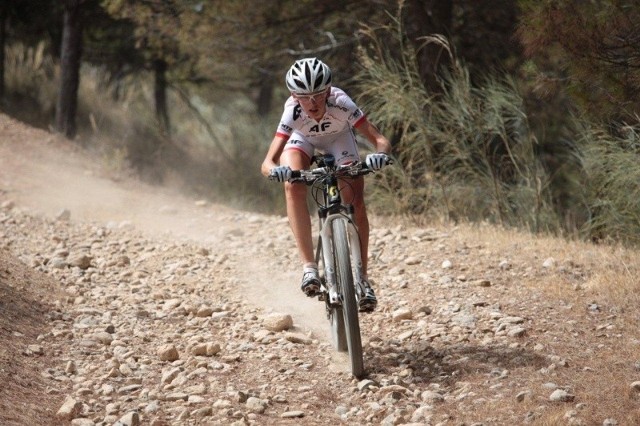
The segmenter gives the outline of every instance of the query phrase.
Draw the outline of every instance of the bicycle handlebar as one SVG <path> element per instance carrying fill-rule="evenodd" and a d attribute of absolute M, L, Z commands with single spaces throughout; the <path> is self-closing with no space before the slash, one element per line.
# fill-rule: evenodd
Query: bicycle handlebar
<path fill-rule="evenodd" d="M 368 167 L 365 162 L 358 161 L 345 165 L 334 165 L 335 159 L 330 155 L 313 156 L 311 163 L 317 163 L 320 167 L 309 169 L 291 171 L 291 177 L 287 180 L 290 182 L 303 182 L 307 184 L 311 184 L 324 178 L 331 177 L 355 177 L 365 175 L 377 171 Z M 270 175 L 268 179 L 276 180 L 275 175 Z M 393 164 L 393 160 L 389 158 L 387 165 Z"/>
<path fill-rule="evenodd" d="M 291 177 L 290 182 L 300 181 L 307 182 L 311 182 L 332 175 L 339 177 L 355 177 L 375 172 L 368 168 L 364 162 L 356 162 L 355 163 L 333 167 L 321 167 L 304 170 L 293 170 Z"/>

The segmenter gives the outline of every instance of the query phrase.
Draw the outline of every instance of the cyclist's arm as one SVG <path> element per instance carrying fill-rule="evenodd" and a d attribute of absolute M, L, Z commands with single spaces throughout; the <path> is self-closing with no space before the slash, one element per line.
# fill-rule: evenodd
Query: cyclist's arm
<path fill-rule="evenodd" d="M 365 117 L 357 123 L 356 128 L 373 146 L 375 152 L 380 152 L 390 154 L 391 150 L 391 145 L 388 139 L 383 135 L 380 132 L 375 125 L 374 125 Z"/>
<path fill-rule="evenodd" d="M 285 145 L 289 138 L 289 137 L 278 132 L 273 139 L 261 167 L 261 172 L 264 176 L 268 176 L 272 168 L 273 168 L 279 165 L 279 160 Z"/>

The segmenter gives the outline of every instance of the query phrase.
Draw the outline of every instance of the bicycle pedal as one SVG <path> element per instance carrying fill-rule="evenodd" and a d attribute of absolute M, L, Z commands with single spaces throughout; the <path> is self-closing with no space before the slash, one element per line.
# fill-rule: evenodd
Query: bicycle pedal
<path fill-rule="evenodd" d="M 312 298 L 320 296 L 321 293 L 319 291 L 315 291 L 311 290 L 313 291 L 304 292 L 304 293 L 307 297 Z"/>
<path fill-rule="evenodd" d="M 359 305 L 359 312 L 364 313 L 369 313 L 373 312 L 376 308 L 378 303 L 374 302 L 365 302 Z"/>

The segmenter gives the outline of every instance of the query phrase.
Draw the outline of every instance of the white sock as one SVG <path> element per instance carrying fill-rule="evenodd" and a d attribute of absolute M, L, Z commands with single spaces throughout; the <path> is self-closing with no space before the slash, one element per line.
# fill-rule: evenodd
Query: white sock
<path fill-rule="evenodd" d="M 318 271 L 318 267 L 317 263 L 309 262 L 311 263 L 305 263 L 303 266 L 303 272 L 316 272 Z"/>

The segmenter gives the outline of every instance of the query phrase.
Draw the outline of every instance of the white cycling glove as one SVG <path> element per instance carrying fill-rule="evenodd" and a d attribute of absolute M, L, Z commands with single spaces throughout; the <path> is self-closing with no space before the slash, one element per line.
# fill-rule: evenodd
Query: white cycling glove
<path fill-rule="evenodd" d="M 291 177 L 292 173 L 292 169 L 288 166 L 278 166 L 271 169 L 269 175 L 269 179 L 274 180 L 279 182 L 283 182 L 288 181 Z"/>
<path fill-rule="evenodd" d="M 368 154 L 366 157 L 365 162 L 368 168 L 372 170 L 376 171 L 381 169 L 388 164 L 390 159 L 388 155 L 384 153 L 377 153 L 373 154 Z"/>

